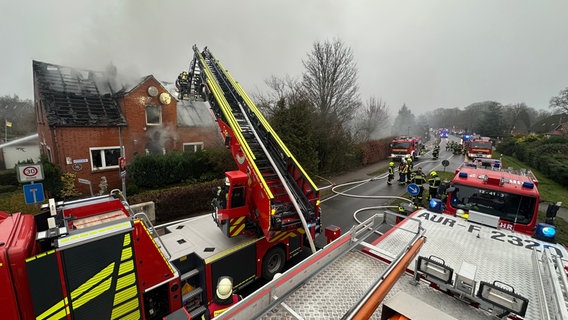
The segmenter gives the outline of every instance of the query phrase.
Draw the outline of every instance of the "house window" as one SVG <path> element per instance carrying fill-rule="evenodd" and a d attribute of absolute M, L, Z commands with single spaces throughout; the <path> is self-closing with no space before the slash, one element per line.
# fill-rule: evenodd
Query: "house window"
<path fill-rule="evenodd" d="M 91 166 L 92 170 L 110 169 L 114 168 L 118 168 L 119 161 L 118 160 L 120 156 L 120 147 L 109 147 L 93 148 L 89 148 L 90 152 L 91 160 Z"/>
<path fill-rule="evenodd" d="M 203 142 L 195 142 L 191 143 L 183 143 L 183 151 L 186 152 L 195 152 L 199 151 L 203 149 Z"/>
<path fill-rule="evenodd" d="M 159 125 L 161 124 L 162 116 L 161 107 L 157 106 L 146 106 L 145 111 L 146 109 L 146 125 Z"/>

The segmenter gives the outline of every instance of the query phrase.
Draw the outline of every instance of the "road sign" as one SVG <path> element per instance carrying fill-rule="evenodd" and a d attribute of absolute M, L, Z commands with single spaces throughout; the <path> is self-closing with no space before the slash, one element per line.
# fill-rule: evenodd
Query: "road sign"
<path fill-rule="evenodd" d="M 43 187 L 42 183 L 30 183 L 32 184 L 24 185 L 23 187 L 24 195 L 26 204 L 32 204 L 42 202 L 44 201 L 44 194 Z"/>
<path fill-rule="evenodd" d="M 445 169 L 448 165 L 449 167 L 449 161 L 446 159 L 442 161 L 442 164 L 444 168 L 444 172 L 445 170 Z"/>
<path fill-rule="evenodd" d="M 407 185 L 407 192 L 412 196 L 417 196 L 419 193 L 420 189 L 417 184 L 411 183 Z"/>
<path fill-rule="evenodd" d="M 91 181 L 86 179 L 78 178 L 78 182 L 80 183 L 87 184 L 91 184 Z"/>
<path fill-rule="evenodd" d="M 44 179 L 42 165 L 40 164 L 22 164 L 18 165 L 18 181 L 22 183 L 25 182 L 30 182 L 42 180 Z"/>

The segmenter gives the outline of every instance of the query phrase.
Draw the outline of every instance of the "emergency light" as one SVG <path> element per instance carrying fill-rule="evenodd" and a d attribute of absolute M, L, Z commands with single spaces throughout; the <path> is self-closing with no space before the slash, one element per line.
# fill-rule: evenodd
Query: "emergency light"
<path fill-rule="evenodd" d="M 460 170 L 459 175 L 459 177 L 462 178 L 467 178 L 468 176 L 467 172 L 461 172 Z"/>
<path fill-rule="evenodd" d="M 548 224 L 544 223 L 541 223 L 537 224 L 536 229 L 534 236 L 537 239 L 544 241 L 551 242 L 555 242 L 555 238 L 556 230 L 555 226 Z"/>
<path fill-rule="evenodd" d="M 429 210 L 435 212 L 442 212 L 443 208 L 442 207 L 442 201 L 439 199 L 434 198 L 429 201 Z"/>
<path fill-rule="evenodd" d="M 522 187 L 530 189 L 533 189 L 534 187 L 534 183 L 530 182 L 523 182 Z"/>

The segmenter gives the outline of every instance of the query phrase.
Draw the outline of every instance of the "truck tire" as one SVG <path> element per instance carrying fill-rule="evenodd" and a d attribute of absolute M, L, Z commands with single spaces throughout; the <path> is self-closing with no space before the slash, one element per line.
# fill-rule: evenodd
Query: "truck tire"
<path fill-rule="evenodd" d="M 262 277 L 267 280 L 272 280 L 275 274 L 283 271 L 285 263 L 285 254 L 284 250 L 280 247 L 273 247 L 265 254 L 263 258 L 262 269 Z"/>

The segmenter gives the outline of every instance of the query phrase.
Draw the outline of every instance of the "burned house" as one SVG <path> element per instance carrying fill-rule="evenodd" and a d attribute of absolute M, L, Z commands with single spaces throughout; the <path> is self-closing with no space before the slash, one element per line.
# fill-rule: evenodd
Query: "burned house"
<path fill-rule="evenodd" d="M 208 113 L 207 105 L 203 103 L 178 102 L 164 85 L 150 75 L 138 80 L 133 84 L 126 84 L 119 80 L 115 69 L 111 68 L 104 73 L 61 66 L 37 61 L 33 61 L 34 96 L 40 148 L 40 152 L 65 172 L 73 172 L 78 179 L 75 187 L 82 193 L 87 195 L 92 189 L 95 194 L 105 187 L 100 181 L 107 180 L 108 189 L 121 188 L 120 157 L 126 165 L 134 156 L 170 152 L 176 150 L 182 150 L 190 152 L 219 143 L 217 127 Z"/>

